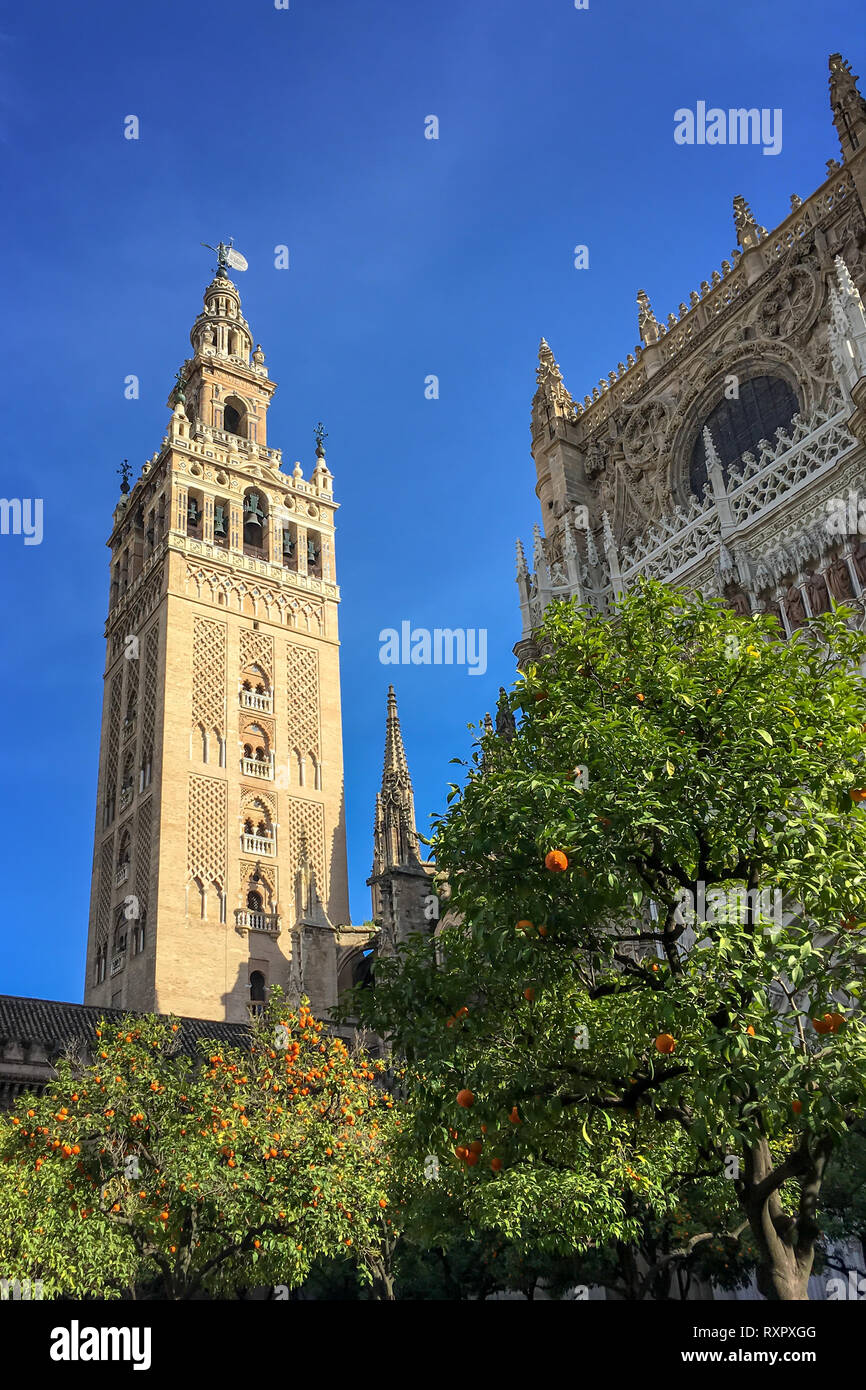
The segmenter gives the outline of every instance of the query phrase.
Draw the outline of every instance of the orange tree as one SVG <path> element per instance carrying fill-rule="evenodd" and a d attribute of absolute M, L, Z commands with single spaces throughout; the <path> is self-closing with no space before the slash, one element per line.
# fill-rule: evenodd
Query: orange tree
<path fill-rule="evenodd" d="M 239 1285 L 301 1284 L 315 1257 L 372 1246 L 380 1235 L 388 1200 L 382 1175 L 383 1124 L 391 1123 L 392 1099 L 377 1082 L 382 1065 L 327 1034 L 304 1000 L 295 1010 L 277 996 L 251 1028 L 248 1048 L 200 1042 L 197 1056 L 179 1048 L 179 1022 L 141 1015 L 101 1026 L 91 1065 L 65 1059 L 42 1096 L 23 1097 L 0 1126 L 0 1268 L 10 1277 L 42 1279 L 46 1295 L 118 1297 L 135 1285 L 155 1285 L 161 1298 L 180 1299 L 203 1293 L 225 1296 Z"/>
<path fill-rule="evenodd" d="M 577 1242 L 632 1237 L 624 1191 L 640 1191 L 643 1205 L 662 1213 L 676 1209 L 684 1172 L 726 1182 L 719 1212 L 734 1231 L 748 1225 L 762 1293 L 776 1299 L 803 1299 L 820 1229 L 820 1193 L 834 1150 L 861 1113 L 866 1092 L 866 1033 L 858 1003 L 866 897 L 864 682 L 858 673 L 866 642 L 836 610 L 785 642 L 771 616 L 738 617 L 721 605 L 649 583 L 622 600 L 613 621 L 565 603 L 549 609 L 538 637 L 540 655 L 507 699 L 499 735 L 487 734 L 434 832 L 435 858 L 450 887 L 448 926 L 376 965 L 374 990 L 360 994 L 354 1007 L 428 1077 L 417 1093 L 419 1140 L 461 1164 L 488 1219 L 510 1235 L 545 1216 L 545 1174 L 559 1174 L 559 1197 L 549 1204 L 551 1230 L 565 1221 Z"/>

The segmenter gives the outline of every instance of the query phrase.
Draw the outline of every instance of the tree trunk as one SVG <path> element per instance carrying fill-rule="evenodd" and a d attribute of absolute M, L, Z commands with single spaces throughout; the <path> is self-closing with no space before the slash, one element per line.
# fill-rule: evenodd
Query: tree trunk
<path fill-rule="evenodd" d="M 759 1291 L 769 1301 L 809 1301 L 808 1283 L 814 1259 L 816 1240 L 820 1232 L 815 1217 L 817 1201 L 830 1148 L 829 1140 L 819 1140 L 815 1152 L 810 1152 L 805 1141 L 797 1156 L 796 1181 L 799 1187 L 798 1215 L 793 1217 L 784 1212 L 777 1188 L 772 1186 L 773 1165 L 768 1143 L 762 1140 L 746 1151 L 746 1181 L 741 1199 L 758 1247 L 759 1257 L 756 1280 Z"/>

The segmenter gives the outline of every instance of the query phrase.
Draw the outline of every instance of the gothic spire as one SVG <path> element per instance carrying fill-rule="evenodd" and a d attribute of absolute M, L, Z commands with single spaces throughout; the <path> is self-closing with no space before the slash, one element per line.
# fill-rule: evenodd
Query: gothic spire
<path fill-rule="evenodd" d="M 389 685 L 387 705 L 385 753 L 384 758 L 382 792 L 384 796 L 391 776 L 396 774 L 410 786 L 408 767 L 403 742 L 395 692 L 393 685 Z"/>
<path fill-rule="evenodd" d="M 838 53 L 830 55 L 829 64 L 830 75 L 829 82 L 832 117 L 839 139 L 843 159 L 849 161 L 866 142 L 866 102 L 857 88 L 858 77 L 851 72 L 850 64 Z"/>
<path fill-rule="evenodd" d="M 381 792 L 377 795 L 374 834 L 374 853 L 373 876 L 381 873 L 388 867 L 419 863 L 418 838 L 415 820 L 414 798 L 401 730 L 395 692 L 392 684 L 388 689 L 385 748 Z"/>
<path fill-rule="evenodd" d="M 746 199 L 741 195 L 736 195 L 733 200 L 733 214 L 738 244 L 744 251 L 748 250 L 757 245 L 762 239 L 768 235 L 766 228 L 757 223 L 750 206 Z"/>
<path fill-rule="evenodd" d="M 637 294 L 639 335 L 644 346 L 650 346 L 658 340 L 659 334 L 659 326 L 654 314 L 649 298 L 645 291 L 640 289 Z"/>
<path fill-rule="evenodd" d="M 539 347 L 536 375 L 537 387 L 532 405 L 532 416 L 533 426 L 540 423 L 552 427 L 553 417 L 560 416 L 571 420 L 574 415 L 574 402 L 564 383 L 560 368 L 547 341 L 542 337 Z"/>

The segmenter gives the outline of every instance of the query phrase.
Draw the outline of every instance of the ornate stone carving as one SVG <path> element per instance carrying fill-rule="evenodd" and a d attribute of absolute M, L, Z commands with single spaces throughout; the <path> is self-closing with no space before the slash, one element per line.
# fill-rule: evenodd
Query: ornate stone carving
<path fill-rule="evenodd" d="M 189 783 L 189 796 L 187 842 L 188 850 L 188 872 L 191 879 L 197 879 L 203 887 L 211 885 L 224 889 L 226 878 L 227 783 L 213 778 L 192 774 Z"/>
<path fill-rule="evenodd" d="M 756 317 L 756 322 L 761 336 L 769 338 L 786 338 L 807 325 L 816 294 L 816 283 L 814 277 L 804 265 L 793 267 L 774 283 L 761 302 Z"/>
<path fill-rule="evenodd" d="M 724 586 L 723 595 L 729 607 L 740 616 L 748 616 L 751 610 L 748 595 L 733 583 L 729 583 Z"/>
<path fill-rule="evenodd" d="M 216 731 L 222 739 L 225 735 L 226 649 L 226 624 L 197 616 L 194 620 L 193 640 L 192 705 L 192 725 L 200 725 L 205 732 Z"/>
<path fill-rule="evenodd" d="M 791 584 L 785 593 L 785 609 L 789 624 L 793 631 L 804 624 L 806 620 L 806 614 L 801 593 L 796 584 Z"/>
<path fill-rule="evenodd" d="M 289 642 L 287 646 L 287 693 L 290 728 L 290 737 L 297 752 L 304 758 L 314 757 L 318 763 L 320 756 L 319 705 L 319 684 L 318 653 L 313 649 Z"/>
<path fill-rule="evenodd" d="M 844 603 L 854 597 L 854 591 L 848 564 L 844 556 L 839 553 L 832 562 L 827 572 L 827 580 L 834 599 L 838 603 Z"/>
<path fill-rule="evenodd" d="M 819 573 L 811 573 L 806 582 L 806 591 L 811 611 L 814 617 L 830 609 L 830 599 L 823 576 Z"/>

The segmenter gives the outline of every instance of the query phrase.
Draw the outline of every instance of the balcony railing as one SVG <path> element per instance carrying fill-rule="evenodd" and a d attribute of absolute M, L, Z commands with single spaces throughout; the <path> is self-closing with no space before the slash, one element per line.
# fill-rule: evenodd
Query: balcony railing
<path fill-rule="evenodd" d="M 235 913 L 237 928 L 262 932 L 276 936 L 280 933 L 279 915 L 245 909 L 237 909 Z"/>
<path fill-rule="evenodd" d="M 245 853 L 257 855 L 273 856 L 275 852 L 274 842 L 273 838 L 253 834 L 243 833 L 242 838 L 242 846 Z"/>
<path fill-rule="evenodd" d="M 248 776 L 266 780 L 273 780 L 274 774 L 272 758 L 265 760 L 243 757 L 241 763 L 243 774 Z"/>
<path fill-rule="evenodd" d="M 119 887 L 129 879 L 130 864 L 127 862 L 118 867 L 115 874 L 115 887 Z"/>
<path fill-rule="evenodd" d="M 240 690 L 240 704 L 244 708 L 271 713 L 273 706 L 273 698 L 271 692 L 260 693 L 247 690 Z"/>

